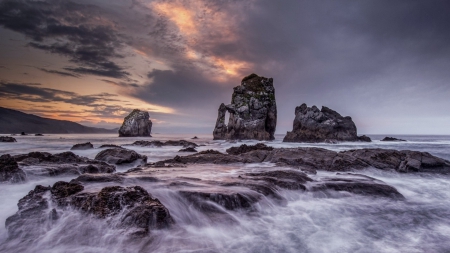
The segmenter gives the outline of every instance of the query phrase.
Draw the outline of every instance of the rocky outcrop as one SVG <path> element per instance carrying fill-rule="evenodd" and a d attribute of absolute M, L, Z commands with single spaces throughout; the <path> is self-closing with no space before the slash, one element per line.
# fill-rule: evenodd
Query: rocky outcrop
<path fill-rule="evenodd" d="M 382 141 L 392 141 L 396 142 L 400 141 L 401 142 L 405 142 L 406 140 L 396 138 L 392 137 L 386 137 L 381 140 Z"/>
<path fill-rule="evenodd" d="M 54 220 L 58 219 L 68 209 L 63 207 L 69 206 L 77 210 L 81 213 L 89 214 L 99 219 L 106 219 L 110 225 L 121 229 L 131 229 L 133 235 L 141 235 L 148 234 L 151 230 L 165 228 L 171 226 L 174 222 L 169 212 L 159 200 L 154 198 L 145 190 L 139 186 L 126 187 L 116 186 L 105 187 L 98 191 L 83 192 L 84 186 L 76 182 L 70 183 L 60 181 L 56 183 L 51 187 L 46 187 L 39 185 L 27 195 L 19 201 L 18 205 L 19 209 L 17 213 L 7 219 L 5 223 L 10 238 L 24 238 L 31 239 L 41 235 L 41 228 L 45 226 L 51 226 Z"/>
<path fill-rule="evenodd" d="M 185 148 L 190 147 L 197 147 L 199 146 L 195 143 L 184 140 L 180 140 L 176 141 L 172 140 L 169 140 L 165 142 L 157 141 L 147 141 L 141 140 L 139 141 L 135 141 L 132 145 L 144 147 L 154 147 L 173 146 L 181 146 Z"/>
<path fill-rule="evenodd" d="M 115 172 L 115 166 L 99 161 L 89 159 L 85 157 L 78 156 L 71 152 L 65 152 L 53 155 L 46 152 L 32 152 L 27 154 L 14 156 L 14 158 L 18 163 L 21 169 L 27 172 L 28 175 L 45 176 L 56 176 L 65 174 L 78 175 L 86 173 L 111 173 Z"/>
<path fill-rule="evenodd" d="M 0 182 L 18 183 L 22 182 L 26 180 L 26 176 L 25 172 L 21 169 L 19 167 L 17 163 L 13 157 L 8 154 L 0 156 Z"/>
<path fill-rule="evenodd" d="M 189 147 L 187 148 L 181 149 L 177 152 L 198 152 L 195 148 L 191 147 Z"/>
<path fill-rule="evenodd" d="M 85 142 L 87 143 L 74 144 L 76 145 L 72 146 L 71 150 L 81 150 L 94 149 L 93 144 L 89 143 L 91 142 Z"/>
<path fill-rule="evenodd" d="M 251 74 L 243 79 L 240 86 L 235 87 L 233 92 L 231 104 L 227 105 L 221 104 L 219 108 L 216 124 L 213 134 L 214 140 L 242 140 L 246 139 L 267 140 L 273 140 L 276 127 L 277 117 L 277 112 L 275 96 L 275 90 L 273 86 L 273 79 L 269 78 L 261 77 L 255 74 Z M 225 123 L 225 118 L 227 110 L 230 114 L 228 126 Z"/>
<path fill-rule="evenodd" d="M 17 142 L 15 138 L 8 136 L 0 136 L 0 142 Z"/>
<path fill-rule="evenodd" d="M 131 163 L 139 159 L 141 159 L 144 163 L 147 161 L 147 157 L 143 155 L 141 155 L 136 152 L 132 150 L 121 148 L 114 148 L 110 149 L 107 149 L 100 152 L 96 155 L 95 159 L 98 160 L 106 162 L 112 164 L 118 164 Z"/>
<path fill-rule="evenodd" d="M 308 107 L 305 103 L 295 108 L 295 118 L 293 124 L 293 130 L 286 135 L 283 140 L 283 142 L 307 142 L 311 143 L 318 142 L 327 142 L 350 141 L 371 141 L 369 137 L 365 136 L 357 137 L 357 129 L 350 116 L 342 117 L 339 113 L 324 106 L 319 110 L 316 106 Z"/>
<path fill-rule="evenodd" d="M 119 130 L 119 137 L 137 137 L 135 136 L 151 137 L 151 133 L 152 123 L 150 119 L 149 113 L 135 109 L 128 116 L 124 118 L 124 121 L 122 125 Z"/>
<path fill-rule="evenodd" d="M 248 145 L 244 144 L 238 147 L 232 147 L 227 149 L 226 152 L 229 154 L 236 155 L 240 154 L 245 153 L 256 150 L 266 150 L 270 151 L 274 149 L 275 148 L 266 145 L 262 143 L 258 143 L 254 145 Z"/>

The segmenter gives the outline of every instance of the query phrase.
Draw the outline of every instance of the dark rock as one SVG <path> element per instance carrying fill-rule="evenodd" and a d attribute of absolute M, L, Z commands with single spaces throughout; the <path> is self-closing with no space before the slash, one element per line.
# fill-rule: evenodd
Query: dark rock
<path fill-rule="evenodd" d="M 0 142 L 17 142 L 15 138 L 8 136 L 0 136 Z"/>
<path fill-rule="evenodd" d="M 43 136 L 43 134 L 38 133 L 36 134 L 34 135 L 36 136 Z"/>
<path fill-rule="evenodd" d="M 187 148 L 181 149 L 177 152 L 198 152 L 195 148 L 191 147 L 189 147 Z"/>
<path fill-rule="evenodd" d="M 121 148 L 123 147 L 113 144 L 104 144 L 99 147 L 100 148 Z"/>
<path fill-rule="evenodd" d="M 314 181 L 304 173 L 298 171 L 288 170 L 286 171 L 275 171 L 255 173 L 246 173 L 245 176 L 250 177 L 254 180 L 262 180 L 282 188 L 292 190 L 306 190 L 305 183 Z"/>
<path fill-rule="evenodd" d="M 190 139 L 198 139 L 198 137 L 196 136 L 193 137 L 193 138 Z"/>
<path fill-rule="evenodd" d="M 386 137 L 380 141 L 402 141 L 402 142 L 406 141 L 406 140 L 394 138 L 395 137 Z"/>
<path fill-rule="evenodd" d="M 135 141 L 132 145 L 140 146 L 145 147 L 147 146 L 160 147 L 164 146 L 164 143 L 160 141 L 145 141 L 141 140 L 139 141 Z"/>
<path fill-rule="evenodd" d="M 150 119 L 149 113 L 135 109 L 128 116 L 124 118 L 124 121 L 122 125 L 119 130 L 119 137 L 134 137 L 138 136 L 151 137 L 151 133 L 152 123 Z"/>
<path fill-rule="evenodd" d="M 212 202 L 228 210 L 243 209 L 250 209 L 254 203 L 256 203 L 261 197 L 259 194 L 250 192 L 251 191 L 243 192 L 232 192 L 228 191 L 220 192 L 212 192 L 190 191 L 179 191 L 179 194 L 188 200 L 192 203 L 199 209 L 203 211 L 210 212 L 220 212 L 222 211 L 210 203 Z"/>
<path fill-rule="evenodd" d="M 199 146 L 195 143 L 184 140 L 180 140 L 176 141 L 170 140 L 165 142 L 157 141 L 146 141 L 140 140 L 142 141 L 135 141 L 132 145 L 140 146 L 144 147 L 149 146 L 157 147 L 168 146 L 183 146 L 184 148 L 191 147 L 197 147 Z"/>
<path fill-rule="evenodd" d="M 143 155 L 141 155 L 136 152 L 132 150 L 121 148 L 115 148 L 111 149 L 107 149 L 100 152 L 96 155 L 95 159 L 98 160 L 106 162 L 112 164 L 116 164 L 131 163 L 139 159 L 142 159 L 143 163 L 147 161 L 147 157 Z"/>
<path fill-rule="evenodd" d="M 21 132 L 21 134 L 22 136 L 27 135 L 25 132 Z"/>
<path fill-rule="evenodd" d="M 232 147 L 226 150 L 227 153 L 229 154 L 236 155 L 249 152 L 255 150 L 266 150 L 270 151 L 274 149 L 273 147 L 267 146 L 265 144 L 261 143 L 257 143 L 256 145 L 248 145 L 244 144 L 238 147 Z"/>
<path fill-rule="evenodd" d="M 71 150 L 81 150 L 94 149 L 93 144 L 92 144 L 89 142 L 86 143 L 76 144 L 73 146 L 72 146 Z"/>
<path fill-rule="evenodd" d="M 364 142 L 370 142 L 373 140 L 369 139 L 371 138 L 365 135 L 361 135 L 363 136 L 358 136 L 359 141 Z"/>
<path fill-rule="evenodd" d="M 123 181 L 123 177 L 120 176 L 116 174 L 83 174 L 72 180 L 71 183 L 74 182 L 88 183 L 99 182 L 119 182 L 119 183 Z"/>
<path fill-rule="evenodd" d="M 351 117 L 342 117 L 339 113 L 324 106 L 319 110 L 316 106 L 308 107 L 305 103 L 295 108 L 295 117 L 292 131 L 287 133 L 282 142 L 311 142 L 309 143 L 332 141 L 330 142 L 345 141 L 369 141 L 369 137 L 365 136 L 357 137 L 357 129 Z"/>
<path fill-rule="evenodd" d="M 213 134 L 215 140 L 242 140 L 246 139 L 269 140 L 273 140 L 276 127 L 277 116 L 277 112 L 275 96 L 275 90 L 273 86 L 273 79 L 269 78 L 261 77 L 255 74 L 251 74 L 243 79 L 240 86 L 235 87 L 233 92 L 231 104 L 227 105 L 221 104 L 219 108 L 218 116 L 215 128 Z M 230 114 L 228 126 L 224 123 L 227 110 Z"/>
<path fill-rule="evenodd" d="M 26 176 L 25 172 L 21 169 L 19 167 L 15 159 L 8 154 L 0 156 L 0 182 L 18 183 L 22 182 L 26 180 Z"/>
<path fill-rule="evenodd" d="M 32 152 L 28 154 L 14 156 L 14 158 L 19 164 L 19 166 L 29 174 L 41 176 L 56 176 L 64 174 L 80 175 L 86 173 L 111 173 L 115 172 L 115 167 L 104 162 L 89 159 L 85 157 L 78 156 L 71 152 L 65 152 L 53 155 L 45 152 Z"/>

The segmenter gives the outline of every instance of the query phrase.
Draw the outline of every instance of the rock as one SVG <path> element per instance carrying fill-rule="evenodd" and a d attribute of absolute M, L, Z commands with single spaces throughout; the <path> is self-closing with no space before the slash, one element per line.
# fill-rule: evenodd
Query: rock
<path fill-rule="evenodd" d="M 21 132 L 21 134 L 22 136 L 27 135 L 25 132 Z"/>
<path fill-rule="evenodd" d="M 0 156 L 0 182 L 18 183 L 26 181 L 26 176 L 25 172 L 21 169 L 19 167 L 15 159 L 8 154 L 7 154 Z"/>
<path fill-rule="evenodd" d="M 89 143 L 91 142 L 85 142 L 87 143 L 82 143 L 73 145 L 71 149 L 72 150 L 81 150 L 94 149 L 93 144 Z"/>
<path fill-rule="evenodd" d="M 124 121 L 122 125 L 119 130 L 119 137 L 134 137 L 138 136 L 151 137 L 151 133 L 152 123 L 149 119 L 150 117 L 148 112 L 141 111 L 135 108 L 128 116 L 124 118 Z"/>
<path fill-rule="evenodd" d="M 394 138 L 395 137 L 386 137 L 380 141 L 402 141 L 402 142 L 406 141 L 406 140 Z"/>
<path fill-rule="evenodd" d="M 147 161 L 147 157 L 143 155 L 141 155 L 136 152 L 132 150 L 121 148 L 115 148 L 111 149 L 107 149 L 100 152 L 96 155 L 95 159 L 98 160 L 106 162 L 112 164 L 116 164 L 131 163 L 139 159 L 142 159 L 143 163 Z"/>
<path fill-rule="evenodd" d="M 36 136 L 43 136 L 43 134 L 38 133 L 36 134 L 34 135 Z"/>
<path fill-rule="evenodd" d="M 193 138 L 190 139 L 198 139 L 198 137 L 196 136 L 193 137 Z"/>
<path fill-rule="evenodd" d="M 133 145 L 145 147 L 149 146 L 152 147 L 173 146 L 183 146 L 184 148 L 191 147 L 197 147 L 199 146 L 195 143 L 184 140 L 177 140 L 179 141 L 170 140 L 165 142 L 157 141 L 149 141 L 139 140 L 141 141 L 136 141 L 132 144 L 130 145 Z"/>
<path fill-rule="evenodd" d="M 10 238 L 25 238 L 32 239 L 42 235 L 43 232 L 41 228 L 53 225 L 50 221 L 57 218 L 60 214 L 69 210 L 63 207 L 69 206 L 78 210 L 82 213 L 90 214 L 99 219 L 106 219 L 110 225 L 116 228 L 127 229 L 132 229 L 133 234 L 147 234 L 152 230 L 170 227 L 174 222 L 168 210 L 161 204 L 159 200 L 154 198 L 140 186 L 125 187 L 115 186 L 105 187 L 97 192 L 83 192 L 84 188 L 81 184 L 77 183 L 57 182 L 51 187 L 38 186 L 18 202 L 19 209 L 17 213 L 7 219 L 5 223 Z M 86 216 L 88 222 L 90 217 Z"/>
<path fill-rule="evenodd" d="M 261 143 L 257 143 L 256 145 L 248 145 L 244 144 L 238 147 L 232 147 L 226 150 L 227 153 L 229 154 L 236 155 L 249 152 L 255 150 L 266 150 L 270 151 L 274 149 L 273 147 L 267 146 L 265 144 Z"/>
<path fill-rule="evenodd" d="M 123 148 L 123 147 L 113 144 L 104 144 L 99 147 L 100 148 Z"/>
<path fill-rule="evenodd" d="M 324 106 L 319 110 L 316 106 L 308 107 L 305 103 L 295 108 L 295 117 L 292 131 L 287 133 L 282 142 L 309 142 L 311 143 L 318 142 L 358 141 L 369 141 L 369 137 L 365 136 L 357 137 L 357 129 L 351 117 L 342 117 L 339 113 Z"/>
<path fill-rule="evenodd" d="M 0 142 L 17 142 L 15 138 L 8 136 L 0 136 Z"/>
<path fill-rule="evenodd" d="M 275 171 L 256 173 L 246 173 L 245 176 L 250 177 L 254 180 L 262 180 L 281 188 L 292 190 L 306 190 L 305 184 L 308 182 L 314 181 L 304 173 L 297 171 L 289 170 L 287 171 Z"/>
<path fill-rule="evenodd" d="M 116 182 L 120 183 L 124 180 L 123 179 L 120 175 L 114 174 L 83 174 L 72 180 L 71 179 L 71 183 L 74 182 L 89 183 L 96 182 Z"/>
<path fill-rule="evenodd" d="M 29 174 L 40 176 L 56 176 L 66 174 L 78 175 L 86 173 L 111 173 L 115 172 L 115 166 L 107 164 L 107 163 L 89 159 L 84 157 L 78 156 L 71 152 L 65 152 L 53 155 L 45 152 L 32 152 L 28 154 L 14 156 L 14 159 L 18 162 L 20 167 Z"/>
<path fill-rule="evenodd" d="M 273 86 L 273 79 L 269 78 L 261 77 L 255 74 L 251 74 L 243 79 L 240 86 L 235 87 L 233 92 L 231 104 L 227 105 L 221 104 L 219 108 L 218 116 L 215 128 L 213 134 L 215 140 L 242 140 L 246 139 L 269 140 L 273 140 L 276 127 L 277 116 L 277 112 L 275 96 L 275 90 Z M 228 126 L 224 123 L 227 110 L 230 114 Z"/>
<path fill-rule="evenodd" d="M 181 149 L 177 152 L 198 152 L 195 148 L 191 147 L 189 147 L 187 148 Z"/>
<path fill-rule="evenodd" d="M 260 200 L 261 196 L 255 192 L 248 191 L 244 192 L 226 191 L 220 192 L 213 192 L 191 191 L 184 190 L 179 192 L 179 194 L 195 205 L 197 208 L 205 212 L 220 212 L 222 211 L 210 203 L 212 202 L 228 210 L 245 209 L 251 209 L 253 204 Z"/>
<path fill-rule="evenodd" d="M 359 141 L 364 142 L 370 142 L 373 140 L 369 139 L 371 138 L 365 135 L 361 135 L 363 136 L 358 136 Z"/>

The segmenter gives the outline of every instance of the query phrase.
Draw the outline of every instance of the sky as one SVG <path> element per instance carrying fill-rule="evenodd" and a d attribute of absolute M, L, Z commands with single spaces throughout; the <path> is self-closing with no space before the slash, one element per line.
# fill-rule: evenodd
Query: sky
<path fill-rule="evenodd" d="M 191 0 L 187 1 L 139 0 L 0 0 L 0 106 L 51 118 L 69 120 L 90 126 L 110 128 L 119 127 L 125 116 L 135 108 L 149 111 L 154 132 L 212 133 L 220 103 L 230 103 L 233 87 L 238 86 L 243 77 L 252 73 L 274 79 L 278 112 L 277 134 L 283 134 L 292 129 L 295 107 L 305 103 L 309 106 L 326 106 L 354 120 L 360 134 L 450 134 L 450 1 L 369 0 L 355 1 L 340 0 L 294 1 L 252 0 Z"/>

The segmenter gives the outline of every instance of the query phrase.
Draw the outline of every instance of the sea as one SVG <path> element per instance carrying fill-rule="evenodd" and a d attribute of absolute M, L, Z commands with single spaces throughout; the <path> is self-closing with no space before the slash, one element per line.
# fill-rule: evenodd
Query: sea
<path fill-rule="evenodd" d="M 323 196 L 306 192 L 279 189 L 279 193 L 288 201 L 282 205 L 269 198 L 264 198 L 255 205 L 256 211 L 226 210 L 233 221 L 219 219 L 215 220 L 195 208 L 178 194 L 183 186 L 172 187 L 160 182 L 136 182 L 168 208 L 175 222 L 172 228 L 152 231 L 149 236 L 130 241 L 123 231 L 102 220 L 87 216 L 75 210 L 66 212 L 56 223 L 35 229 L 42 231 L 38 239 L 9 238 L 4 224 L 7 218 L 18 211 L 17 202 L 37 185 L 52 185 L 58 181 L 70 181 L 76 176 L 34 177 L 22 184 L 0 184 L 0 252 L 184 252 L 188 253 L 211 252 L 398 252 L 450 252 L 450 176 L 424 173 L 399 173 L 368 168 L 357 172 L 380 180 L 396 188 L 407 200 L 401 201 L 350 194 Z M 54 153 L 69 151 L 74 144 L 88 142 L 94 144 L 94 149 L 72 151 L 76 154 L 93 159 L 103 149 L 97 148 L 103 144 L 130 144 L 137 140 L 187 140 L 199 143 L 198 151 L 213 149 L 223 152 L 233 146 L 255 144 L 259 141 L 242 141 L 234 142 L 213 140 L 211 134 L 197 134 L 198 139 L 192 140 L 193 134 L 155 134 L 150 138 L 120 138 L 115 134 L 55 134 L 15 136 L 17 143 L 0 143 L 0 155 L 6 154 L 17 155 L 36 151 Z M 424 135 L 368 135 L 374 142 L 341 143 L 331 144 L 282 143 L 283 135 L 276 135 L 276 139 L 265 144 L 276 148 L 287 147 L 317 147 L 338 151 L 366 148 L 375 148 L 423 151 L 450 161 L 450 136 Z M 223 181 L 244 173 L 280 169 L 270 163 L 255 164 L 207 165 L 190 165 L 186 167 L 155 170 L 155 174 L 162 182 L 192 178 L 200 179 L 197 187 L 211 190 L 212 185 L 200 182 Z M 148 147 L 126 146 L 148 157 L 148 163 L 190 154 L 177 152 L 182 147 Z M 319 171 L 308 176 L 314 179 L 333 176 L 335 172 Z M 379 141 L 386 136 L 408 140 L 405 142 L 385 142 Z M 124 172 L 136 166 L 136 163 L 116 167 L 117 172 Z"/>

